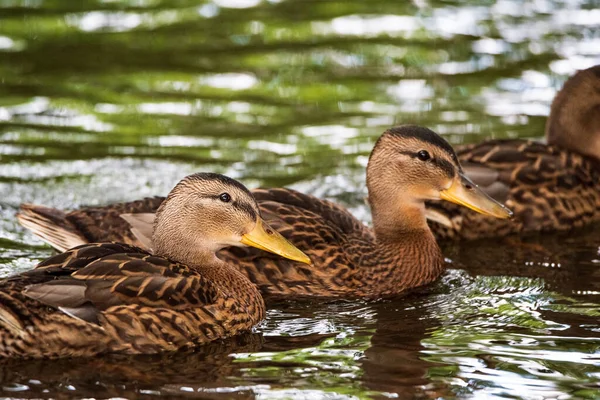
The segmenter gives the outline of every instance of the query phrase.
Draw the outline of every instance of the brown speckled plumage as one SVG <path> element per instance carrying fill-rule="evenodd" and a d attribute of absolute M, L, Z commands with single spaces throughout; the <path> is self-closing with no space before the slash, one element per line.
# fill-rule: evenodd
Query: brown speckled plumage
<path fill-rule="evenodd" d="M 229 248 L 219 252 L 219 257 L 236 266 L 267 296 L 308 296 L 377 298 L 394 295 L 409 289 L 432 282 L 442 273 L 444 264 L 442 255 L 426 223 L 424 212 L 424 199 L 440 198 L 440 193 L 459 186 L 472 197 L 469 201 L 481 202 L 483 208 L 489 207 L 507 218 L 509 212 L 470 186 L 462 177 L 462 170 L 450 145 L 438 135 L 428 129 L 412 126 L 403 126 L 386 131 L 374 147 L 367 170 L 367 183 L 373 215 L 374 229 L 370 229 L 344 209 L 334 203 L 288 189 L 258 189 L 253 192 L 265 220 L 312 259 L 313 265 L 309 266 L 275 257 L 251 249 Z M 33 229 L 38 235 L 41 230 L 34 223 L 42 224 L 35 206 L 23 206 L 20 218 L 34 222 Z M 67 215 L 84 215 L 78 220 L 86 220 L 86 208 Z M 128 231 L 119 229 L 109 234 L 129 236 Z M 104 240 L 105 236 L 100 235 L 86 240 Z M 419 152 L 427 153 L 428 158 L 419 159 Z M 107 213 L 105 218 L 114 218 L 114 213 Z M 61 223 L 51 223 L 48 231 Z M 60 248 L 60 241 L 49 242 Z M 131 205 L 118 206 L 125 209 Z"/>
<path fill-rule="evenodd" d="M 522 140 L 493 140 L 460 148 L 457 153 L 466 173 L 487 193 L 514 211 L 514 219 L 510 221 L 490 218 L 447 203 L 428 203 L 429 211 L 437 214 L 445 223 L 430 222 L 430 226 L 437 239 L 473 239 L 500 236 L 516 233 L 546 232 L 578 228 L 600 219 L 600 65 L 579 72 L 567 81 L 554 100 L 546 126 L 546 134 L 549 144 Z"/>
<path fill-rule="evenodd" d="M 53 257 L 38 265 L 34 270 L 0 281 L 0 357 L 45 357 L 86 356 L 105 352 L 142 353 L 155 353 L 208 342 L 248 330 L 264 318 L 264 307 L 260 295 L 251 284 L 240 286 L 246 279 L 235 271 L 215 273 L 212 269 L 191 268 L 121 243 L 84 245 Z M 230 284 L 222 285 L 224 280 L 237 283 L 234 291 Z"/>
<path fill-rule="evenodd" d="M 256 202 L 246 188 L 231 179 L 215 174 L 194 174 L 182 180 L 161 205 L 157 213 L 153 238 L 156 249 L 155 255 L 127 244 L 118 243 L 86 244 L 55 256 L 39 264 L 35 269 L 0 281 L 0 357 L 47 357 L 86 356 L 105 352 L 140 353 L 153 353 L 201 344 L 249 330 L 265 317 L 264 302 L 255 285 L 235 268 L 216 257 L 215 251 L 235 243 L 246 243 L 251 239 L 260 241 L 261 248 L 296 255 L 296 249 L 262 222 Z M 227 193 L 231 200 L 221 201 L 222 193 Z"/>

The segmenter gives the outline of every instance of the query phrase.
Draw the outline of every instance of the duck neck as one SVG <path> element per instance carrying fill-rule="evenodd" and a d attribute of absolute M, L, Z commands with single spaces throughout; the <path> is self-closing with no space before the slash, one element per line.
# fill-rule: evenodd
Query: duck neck
<path fill-rule="evenodd" d="M 425 212 L 425 206 L 423 201 L 405 200 L 401 199 L 396 201 L 395 204 L 385 204 L 381 205 L 377 199 L 370 196 L 369 199 L 372 211 L 374 230 L 377 237 L 383 239 L 388 239 L 397 238 L 410 233 L 430 232 L 426 221 Z"/>
<path fill-rule="evenodd" d="M 381 295 L 397 293 L 401 290 L 424 285 L 432 282 L 440 276 L 444 269 L 444 258 L 426 221 L 424 202 L 396 202 L 402 207 L 378 207 L 370 197 L 373 213 L 373 222 L 376 239 L 370 256 L 373 262 L 367 263 L 369 271 L 367 274 L 372 278 L 374 287 L 382 288 Z"/>
<path fill-rule="evenodd" d="M 165 229 L 161 226 L 157 226 L 153 234 L 154 254 L 179 262 L 185 265 L 206 265 L 208 266 L 217 265 L 220 260 L 216 256 L 216 249 L 203 241 L 201 237 L 194 235 L 179 234 L 178 232 Z"/>

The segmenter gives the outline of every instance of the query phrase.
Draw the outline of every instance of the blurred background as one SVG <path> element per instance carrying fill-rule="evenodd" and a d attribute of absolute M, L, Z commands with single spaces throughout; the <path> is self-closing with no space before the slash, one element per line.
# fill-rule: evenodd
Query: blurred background
<path fill-rule="evenodd" d="M 30 202 L 65 208 L 130 200 L 151 195 L 165 195 L 180 178 L 195 171 L 215 171 L 237 178 L 249 186 L 290 186 L 345 204 L 368 224 L 369 214 L 364 205 L 364 168 L 374 141 L 389 126 L 414 122 L 437 131 L 454 145 L 494 138 L 543 138 L 545 121 L 554 94 L 574 71 L 600 63 L 600 1 L 505 0 L 468 2 L 423 0 L 123 0 L 1 0 L 0 5 L 0 277 L 29 268 L 53 251 L 18 226 L 14 218 L 19 203 Z M 536 396 L 599 396 L 600 363 L 596 298 L 565 300 L 582 291 L 575 277 L 584 265 L 597 271 L 598 243 L 580 240 L 555 254 L 558 238 L 544 255 L 480 252 L 481 258 L 466 257 L 440 284 L 435 295 L 396 304 L 281 308 L 272 311 L 261 332 L 268 340 L 263 352 L 250 355 L 227 348 L 221 361 L 242 358 L 246 364 L 216 375 L 231 396 L 252 397 L 352 396 L 413 395 L 424 397 L 483 396 L 524 396 L 528 388 Z M 0 377 L 2 389 L 30 398 L 88 388 L 64 381 L 69 374 L 43 380 L 52 368 Z M 501 278 L 484 277 L 490 265 L 498 267 L 550 264 L 558 259 L 572 268 L 555 280 L 523 277 L 523 270 L 503 270 Z M 540 339 L 571 323 L 555 321 L 540 309 L 559 302 L 566 317 L 597 318 L 574 323 L 586 333 L 568 331 L 569 340 L 549 343 Z M 181 395 L 183 389 L 161 386 L 151 394 Z M 30 381 L 46 381 L 49 392 L 33 391 Z M 112 376 L 99 383 L 121 396 Z M 125 380 L 128 391 L 140 395 L 140 386 Z M 280 338 L 309 337 L 304 345 Z M 305 348 L 319 356 L 307 362 Z M 559 346 L 559 355 L 547 356 L 553 347 Z M 206 395 L 204 383 L 192 387 Z M 515 344 L 531 350 L 513 351 Z M 289 380 L 276 386 L 284 374 Z M 299 365 L 280 364 L 291 359 Z M 576 304 L 577 312 L 563 304 Z"/>

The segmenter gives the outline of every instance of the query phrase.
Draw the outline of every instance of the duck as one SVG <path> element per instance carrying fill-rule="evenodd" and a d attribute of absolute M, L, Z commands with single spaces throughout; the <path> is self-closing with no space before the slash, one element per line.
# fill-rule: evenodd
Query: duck
<path fill-rule="evenodd" d="M 511 222 L 469 212 L 451 204 L 438 202 L 428 202 L 427 207 L 430 226 L 438 241 L 458 241 L 562 231 L 583 227 L 600 220 L 600 64 L 578 72 L 568 79 L 553 100 L 545 129 L 546 143 L 528 140 L 490 140 L 457 149 L 457 153 L 466 174 L 484 191 L 493 198 L 509 207 L 515 213 Z"/>
<path fill-rule="evenodd" d="M 218 256 L 233 265 L 253 282 L 267 299 L 292 297 L 357 298 L 375 299 L 394 296 L 436 280 L 444 271 L 444 258 L 426 222 L 425 201 L 442 199 L 497 218 L 511 218 L 511 211 L 484 193 L 466 177 L 451 145 L 439 135 L 428 128 L 412 125 L 390 128 L 377 140 L 370 155 L 367 168 L 368 201 L 372 211 L 373 227 L 367 226 L 338 204 L 287 188 L 257 189 L 252 192 L 266 221 L 283 236 L 310 257 L 312 265 L 279 259 L 255 252 L 232 248 L 223 249 Z M 75 243 L 116 238 L 155 251 L 150 235 L 154 211 L 163 198 L 151 198 L 136 202 L 75 210 L 69 213 L 34 205 L 22 205 L 18 218 L 23 225 L 58 249 Z"/>
<path fill-rule="evenodd" d="M 222 248 L 232 246 L 251 246 L 305 263 L 310 263 L 310 259 L 263 221 L 256 201 L 244 185 L 226 176 L 210 173 L 197 173 L 186 177 L 176 185 L 157 210 L 153 230 L 153 254 L 125 243 L 112 242 L 83 244 L 39 263 L 34 269 L 0 280 L 0 358 L 38 358 L 87 357 L 104 353 L 149 354 L 188 348 L 249 331 L 265 317 L 265 303 L 256 286 L 235 268 L 215 255 Z"/>

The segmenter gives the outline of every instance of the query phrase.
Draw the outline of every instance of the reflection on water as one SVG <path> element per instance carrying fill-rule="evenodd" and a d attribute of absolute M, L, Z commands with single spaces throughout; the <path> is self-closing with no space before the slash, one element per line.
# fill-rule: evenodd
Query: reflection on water
<path fill-rule="evenodd" d="M 492 137 L 540 138 L 553 94 L 573 71 L 600 63 L 600 7 L 594 0 L 520 2 L 515 0 L 470 3 L 333 0 L 145 0 L 125 1 L 9 0 L 0 3 L 0 277 L 30 268 L 53 252 L 15 224 L 14 214 L 22 200 L 64 208 L 126 200 L 167 192 L 176 181 L 193 171 L 209 170 L 228 174 L 251 186 L 293 185 L 301 190 L 341 202 L 368 223 L 370 217 L 365 204 L 364 168 L 374 140 L 385 128 L 397 123 L 418 123 L 437 130 L 456 146 Z M 282 303 L 273 306 L 266 321 L 252 334 L 191 351 L 148 357 L 109 356 L 96 359 L 46 362 L 5 362 L 0 365 L 0 395 L 23 398 L 58 397 L 126 397 L 151 396 L 222 398 L 452 398 L 456 397 L 593 398 L 600 396 L 600 314 L 600 232 L 592 229 L 576 234 L 466 244 L 447 246 L 452 268 L 435 287 L 391 302 Z"/>

